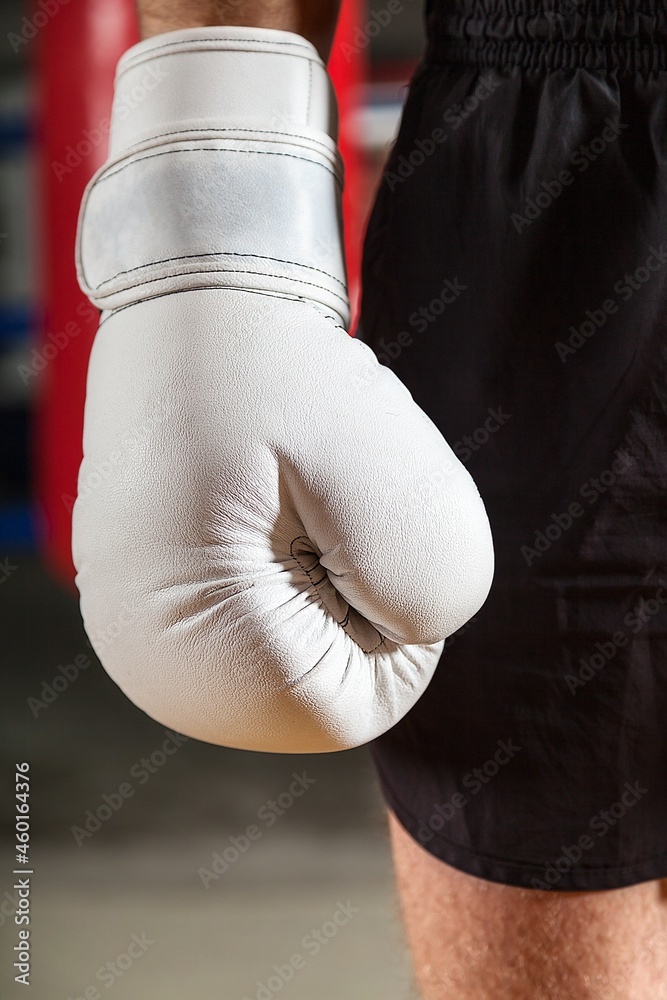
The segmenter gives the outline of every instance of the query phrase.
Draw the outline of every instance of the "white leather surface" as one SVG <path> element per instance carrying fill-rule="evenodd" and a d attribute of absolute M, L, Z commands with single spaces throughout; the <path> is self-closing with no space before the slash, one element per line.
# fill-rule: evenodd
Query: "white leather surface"
<path fill-rule="evenodd" d="M 493 551 L 487 517 L 472 479 L 403 385 L 344 329 L 347 307 L 331 294 L 341 280 L 340 186 L 326 136 L 303 129 L 335 118 L 328 81 L 312 86 L 307 119 L 289 136 L 266 138 L 279 95 L 283 120 L 303 114 L 302 78 L 323 80 L 321 62 L 306 40 L 281 32 L 257 32 L 256 51 L 245 29 L 204 29 L 190 49 L 187 31 L 160 36 L 129 51 L 121 62 L 116 108 L 126 79 L 155 60 L 169 61 L 172 88 L 152 104 L 158 129 L 191 126 L 190 113 L 203 110 L 189 88 L 204 65 L 219 93 L 233 92 L 245 58 L 252 61 L 243 98 L 248 116 L 275 150 L 301 151 L 310 142 L 309 162 L 287 155 L 279 168 L 237 165 L 257 141 L 234 135 L 234 151 L 223 143 L 211 157 L 208 134 L 181 156 L 169 152 L 181 137 L 150 138 L 151 119 L 144 108 L 140 123 L 123 123 L 113 142 L 115 157 L 91 184 L 80 221 L 78 267 L 84 289 L 106 308 L 91 356 L 73 547 L 85 627 L 107 671 L 136 704 L 165 725 L 208 742 L 263 751 L 321 752 L 359 745 L 383 733 L 408 711 L 428 684 L 442 651 L 442 640 L 471 618 L 486 598 L 493 572 Z M 282 244 L 283 264 L 266 271 L 268 288 L 250 268 L 233 278 L 216 268 L 217 239 L 267 259 Z M 128 136 L 138 136 L 170 166 L 155 173 L 152 158 L 122 148 Z M 316 289 L 302 280 L 307 268 L 322 265 L 329 279 Z M 195 249 L 205 255 L 209 273 L 188 264 Z M 113 285 L 112 299 L 100 298 L 99 288 Z M 245 112 L 229 110 L 234 129 Z M 129 155 L 122 184 L 117 165 Z M 226 126 L 216 103 L 216 130 Z"/>

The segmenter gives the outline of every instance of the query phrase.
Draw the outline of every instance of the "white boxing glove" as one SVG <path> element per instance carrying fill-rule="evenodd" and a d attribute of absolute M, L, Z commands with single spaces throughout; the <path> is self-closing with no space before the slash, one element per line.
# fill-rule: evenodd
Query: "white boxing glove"
<path fill-rule="evenodd" d="M 73 525 L 73 551 L 85 628 L 107 672 L 135 704 L 166 726 L 210 743 L 258 751 L 323 753 L 363 744 L 388 730 L 411 708 L 429 683 L 447 638 L 484 603 L 493 575 L 492 539 L 484 507 L 472 479 L 406 389 L 366 345 L 351 339 L 341 233 L 342 164 L 336 145 L 336 106 L 328 74 L 314 47 L 299 35 L 276 30 L 218 26 L 171 32 L 131 47 L 118 64 L 108 160 L 89 184 L 82 204 L 77 242 L 77 270 L 81 287 L 102 313 L 88 372 L 84 446 Z"/>

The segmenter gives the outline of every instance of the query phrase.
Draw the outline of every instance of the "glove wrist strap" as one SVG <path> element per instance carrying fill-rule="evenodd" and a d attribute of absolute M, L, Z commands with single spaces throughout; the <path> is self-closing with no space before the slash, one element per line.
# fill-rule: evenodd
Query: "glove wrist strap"
<path fill-rule="evenodd" d="M 114 310 L 154 296 L 204 287 L 226 287 L 306 299 L 347 327 L 349 317 L 341 222 L 342 163 L 335 142 L 336 102 L 328 75 L 314 47 L 299 35 L 267 29 L 205 28 L 168 33 L 140 43 L 125 53 L 118 65 L 110 138 L 112 155 L 86 188 L 79 220 L 76 267 L 82 289 L 100 309 Z"/>

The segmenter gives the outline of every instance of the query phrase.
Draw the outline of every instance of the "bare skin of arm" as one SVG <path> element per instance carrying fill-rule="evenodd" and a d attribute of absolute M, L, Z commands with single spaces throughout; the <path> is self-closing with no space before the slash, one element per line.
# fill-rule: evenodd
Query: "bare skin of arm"
<path fill-rule="evenodd" d="M 294 32 L 301 35 L 313 43 L 324 60 L 328 59 L 337 22 L 341 0 L 137 0 L 137 6 L 141 35 L 145 39 L 161 33 L 185 28 L 232 25 L 280 29 Z"/>

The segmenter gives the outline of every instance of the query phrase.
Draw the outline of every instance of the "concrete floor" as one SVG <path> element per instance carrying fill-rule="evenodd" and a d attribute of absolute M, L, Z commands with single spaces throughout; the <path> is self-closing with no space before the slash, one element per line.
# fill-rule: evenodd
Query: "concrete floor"
<path fill-rule="evenodd" d="M 162 728 L 128 702 L 95 660 L 44 709 L 36 705 L 61 666 L 91 653 L 82 630 L 76 598 L 55 582 L 29 553 L 8 554 L 15 569 L 0 587 L 6 694 L 2 734 L 5 765 L 2 778 L 12 783 L 13 761 L 30 760 L 33 864 L 31 907 L 32 988 L 28 991 L 13 982 L 12 949 L 18 938 L 12 912 L 12 854 L 8 854 L 0 879 L 0 980 L 3 997 L 28 996 L 35 1000 L 97 1000 L 111 993 L 113 1000 L 308 1000 L 417 1000 L 393 886 L 383 808 L 367 750 L 304 757 L 253 754 L 187 741 L 163 761 L 159 752 L 166 735 Z M 294 773 L 306 773 L 310 786 L 278 817 L 267 804 L 289 789 Z M 87 809 L 96 812 L 106 794 L 117 807 L 90 837 L 83 835 Z M 157 753 L 150 773 L 140 761 Z M 6 812 L 5 835 L 11 835 L 12 817 Z M 118 797 L 121 784 L 133 794 Z"/>

